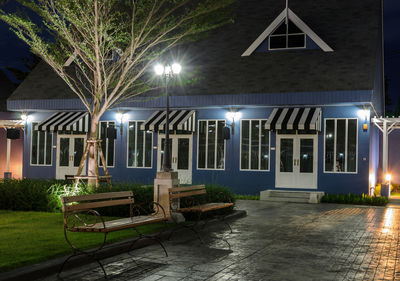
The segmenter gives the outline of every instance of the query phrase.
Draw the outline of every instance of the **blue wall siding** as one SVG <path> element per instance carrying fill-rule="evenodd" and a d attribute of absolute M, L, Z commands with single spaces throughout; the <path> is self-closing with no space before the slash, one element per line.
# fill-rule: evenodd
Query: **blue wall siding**
<path fill-rule="evenodd" d="M 231 135 L 231 139 L 226 141 L 226 158 L 224 170 L 197 170 L 197 129 L 193 136 L 193 156 L 192 160 L 193 174 L 192 180 L 194 184 L 203 183 L 214 183 L 229 186 L 235 192 L 245 194 L 257 194 L 262 190 L 275 188 L 275 150 L 270 150 L 270 171 L 240 171 L 240 120 L 236 120 L 235 125 L 235 134 Z M 370 140 L 370 127 L 366 133 L 362 129 L 363 120 L 359 120 L 358 143 L 358 174 L 342 174 L 324 173 L 323 168 L 324 142 L 324 118 L 357 118 L 357 111 L 362 107 L 352 106 L 323 107 L 322 131 L 318 136 L 318 189 L 331 193 L 368 193 L 368 179 L 371 156 L 376 161 L 376 154 L 371 153 L 369 148 Z M 109 111 L 103 116 L 102 121 L 115 121 L 117 126 L 117 136 L 115 148 L 115 166 L 108 169 L 114 181 L 136 182 L 148 184 L 152 184 L 156 173 L 157 165 L 157 149 L 153 149 L 152 168 L 127 168 L 127 136 L 128 122 L 123 123 L 123 134 L 120 136 L 120 122 L 115 120 L 115 111 Z M 53 148 L 53 161 L 51 167 L 38 167 L 30 166 L 30 125 L 27 132 L 24 155 L 24 177 L 55 178 L 56 149 Z M 258 108 L 241 108 L 242 119 L 267 119 L 274 107 Z M 198 120 L 217 119 L 224 119 L 228 109 L 224 108 L 217 109 L 202 109 L 196 110 L 196 116 Z M 152 114 L 154 110 L 133 110 L 126 113 L 128 120 L 145 120 Z M 32 115 L 35 120 L 43 120 L 51 113 L 36 113 Z M 270 146 L 276 148 L 275 133 L 271 132 Z M 157 146 L 157 134 L 153 133 L 153 146 Z M 56 145 L 56 134 L 52 143 Z M 232 122 L 226 121 L 230 127 Z"/>
<path fill-rule="evenodd" d="M 381 32 L 379 32 L 379 39 L 377 43 L 377 47 L 376 60 L 377 60 L 374 81 L 374 86 L 371 101 L 375 108 L 379 116 L 383 116 L 384 114 L 384 105 L 383 84 L 383 78 L 382 57 L 382 51 Z"/>

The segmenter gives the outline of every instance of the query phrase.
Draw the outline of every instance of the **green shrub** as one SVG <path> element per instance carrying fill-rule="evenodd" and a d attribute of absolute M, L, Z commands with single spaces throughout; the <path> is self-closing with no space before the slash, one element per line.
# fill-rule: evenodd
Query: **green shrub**
<path fill-rule="evenodd" d="M 7 180 L 0 183 L 0 209 L 31 211 L 61 212 L 62 208 L 61 197 L 65 196 L 80 195 L 94 193 L 126 191 L 133 191 L 135 203 L 142 206 L 141 214 L 145 214 L 152 210 L 153 192 L 153 186 L 139 184 L 137 183 L 115 183 L 111 188 L 106 185 L 101 185 L 94 191 L 90 191 L 86 184 L 79 184 L 78 188 L 74 188 L 71 181 L 30 179 L 25 179 L 21 180 Z M 231 191 L 226 187 L 215 185 L 206 185 L 207 194 L 201 198 L 201 202 L 205 203 L 210 202 L 234 202 L 235 199 Z M 100 213 L 105 216 L 123 217 L 129 214 L 129 205 L 124 206 L 102 208 Z M 180 201 L 185 205 L 185 200 Z"/>
<path fill-rule="evenodd" d="M 62 184 L 66 181 L 50 180 L 23 179 L 21 180 L 7 180 L 0 182 L 0 209 L 31 211 L 42 211 L 53 212 L 59 210 L 59 205 L 56 199 L 48 190 L 53 184 Z"/>
<path fill-rule="evenodd" d="M 350 194 L 326 194 L 322 197 L 321 202 L 326 203 L 332 203 L 349 204 L 370 205 L 379 206 L 383 206 L 387 204 L 388 202 L 388 198 L 386 197 L 370 196 L 366 194 L 358 195 L 348 193 Z"/>
<path fill-rule="evenodd" d="M 238 194 L 234 194 L 234 198 L 237 200 L 260 200 L 260 196 L 258 195 L 248 195 Z"/>

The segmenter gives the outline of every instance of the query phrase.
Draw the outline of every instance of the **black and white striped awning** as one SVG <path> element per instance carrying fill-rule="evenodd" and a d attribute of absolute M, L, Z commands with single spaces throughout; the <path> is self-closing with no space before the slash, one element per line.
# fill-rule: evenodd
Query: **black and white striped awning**
<path fill-rule="evenodd" d="M 87 133 L 89 129 L 89 114 L 86 112 L 57 112 L 45 120 L 36 125 L 34 129 L 41 131 L 51 131 L 55 132 L 60 131 L 69 131 Z"/>
<path fill-rule="evenodd" d="M 314 130 L 321 131 L 321 108 L 275 108 L 270 115 L 266 123 L 265 128 L 269 130 Z"/>
<path fill-rule="evenodd" d="M 173 110 L 169 112 L 169 130 L 173 130 L 189 132 L 195 132 L 195 110 Z M 155 111 L 141 126 L 141 130 L 159 131 L 161 130 L 165 131 L 166 119 L 166 111 Z"/>

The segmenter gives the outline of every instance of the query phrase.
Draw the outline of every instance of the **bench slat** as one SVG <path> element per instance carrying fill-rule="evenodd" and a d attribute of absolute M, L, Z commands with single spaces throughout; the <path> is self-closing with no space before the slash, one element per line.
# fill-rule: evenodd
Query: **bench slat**
<path fill-rule="evenodd" d="M 170 197 L 172 199 L 187 197 L 197 195 L 199 195 L 206 194 L 206 190 L 204 189 L 200 190 L 193 191 L 171 194 Z"/>
<path fill-rule="evenodd" d="M 111 192 L 94 194 L 73 196 L 62 197 L 62 201 L 65 203 L 77 202 L 84 201 L 90 201 L 94 200 L 107 199 L 125 197 L 132 197 L 134 192 L 130 191 L 123 191 L 121 192 Z"/>
<path fill-rule="evenodd" d="M 182 192 L 194 190 L 205 189 L 205 185 L 198 185 L 196 186 L 189 186 L 173 188 L 170 188 L 169 191 L 173 193 L 178 192 Z"/>
<path fill-rule="evenodd" d="M 131 218 L 126 218 L 115 220 L 110 221 L 106 221 L 105 224 L 106 228 L 104 228 L 103 223 L 99 222 L 91 226 L 79 226 L 68 229 L 74 232 L 110 232 L 134 227 L 158 222 L 167 221 L 169 217 L 159 216 L 139 216 Z"/>
<path fill-rule="evenodd" d="M 175 210 L 178 212 L 205 212 L 209 211 L 214 210 L 225 208 L 233 206 L 233 203 L 206 203 L 208 204 L 199 205 L 191 207 L 183 208 Z"/>
<path fill-rule="evenodd" d="M 129 199 L 124 199 L 110 200 L 94 202 L 76 204 L 74 205 L 64 205 L 64 208 L 66 212 L 84 210 L 94 209 L 97 208 L 113 206 L 120 205 L 133 204 L 134 201 L 133 198 L 127 198 Z"/>

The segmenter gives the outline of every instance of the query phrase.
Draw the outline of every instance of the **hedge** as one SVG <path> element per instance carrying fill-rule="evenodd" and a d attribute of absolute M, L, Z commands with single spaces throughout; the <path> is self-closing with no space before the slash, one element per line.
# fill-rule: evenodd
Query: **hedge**
<path fill-rule="evenodd" d="M 388 202 L 388 198 L 386 197 L 371 196 L 364 194 L 360 195 L 352 194 L 348 193 L 350 194 L 326 194 L 322 197 L 321 202 L 328 203 L 352 204 L 366 205 L 383 206 L 387 204 Z"/>
<path fill-rule="evenodd" d="M 32 211 L 61 212 L 62 209 L 61 196 L 80 195 L 94 193 L 112 192 L 121 191 L 133 191 L 135 202 L 141 204 L 145 210 L 149 210 L 151 202 L 153 201 L 153 186 L 134 183 L 115 183 L 111 188 L 106 185 L 102 185 L 94 191 L 90 192 L 86 184 L 80 184 L 76 190 L 69 181 L 54 180 L 24 179 L 22 180 L 7 180 L 0 182 L 0 209 L 11 210 Z M 226 187 L 215 185 L 206 185 L 207 195 L 203 198 L 204 202 L 221 202 L 231 200 L 233 203 L 235 199 L 231 191 Z M 101 213 L 106 216 L 124 216 L 128 213 L 127 206 L 121 206 L 123 207 L 104 208 Z M 187 203 L 182 199 L 182 207 Z"/>

